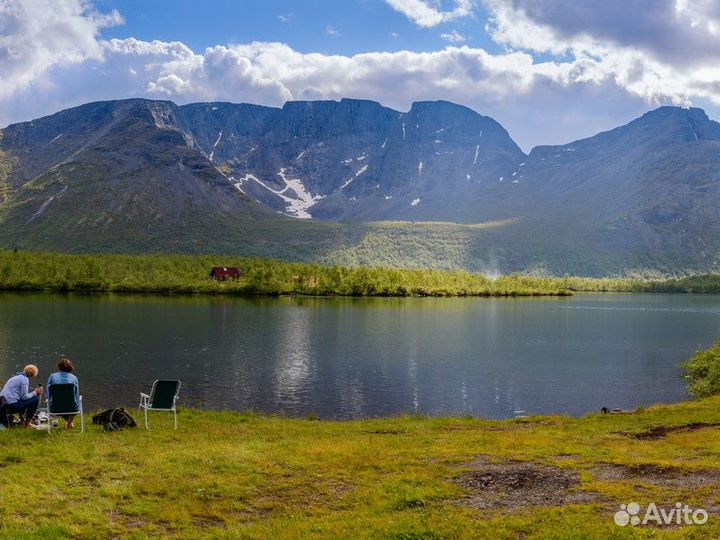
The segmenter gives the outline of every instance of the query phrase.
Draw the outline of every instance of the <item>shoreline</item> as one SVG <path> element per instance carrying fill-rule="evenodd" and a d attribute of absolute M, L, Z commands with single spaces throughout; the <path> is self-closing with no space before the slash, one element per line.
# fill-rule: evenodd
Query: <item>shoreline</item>
<path fill-rule="evenodd" d="M 659 531 L 652 527 L 621 529 L 612 522 L 620 504 L 636 500 L 645 505 L 660 493 L 663 501 L 681 501 L 695 508 L 713 509 L 720 478 L 717 456 L 720 449 L 720 396 L 670 405 L 655 405 L 630 414 L 593 414 L 578 418 L 543 416 L 506 420 L 410 417 L 341 421 L 278 418 L 245 413 L 199 411 L 180 408 L 178 431 L 173 430 L 172 415 L 157 412 L 151 416 L 151 431 L 140 428 L 105 434 L 87 415 L 87 432 L 57 430 L 49 439 L 47 433 L 19 429 L 0 433 L 3 490 L 0 538 L 296 538 L 421 538 L 614 537 L 655 538 Z M 25 511 L 28 478 L 50 468 L 54 471 L 33 488 L 33 500 L 44 512 Z M 709 521 L 699 531 L 704 538 L 720 535 L 720 523 L 714 510 Z M 690 525 L 664 529 L 662 537 L 684 538 L 694 531 Z"/>
<path fill-rule="evenodd" d="M 0 291 L 15 291 L 173 295 L 221 295 L 255 297 L 299 296 L 324 297 L 563 297 L 586 292 L 667 293 L 720 293 L 720 275 L 711 275 L 661 280 L 644 280 L 625 278 L 547 277 L 512 274 L 497 277 L 457 270 L 451 271 L 365 267 L 337 267 L 238 257 L 163 255 L 73 255 L 69 254 L 13 252 L 0 250 Z M 217 266 L 237 268 L 239 278 L 225 281 L 215 281 L 210 276 L 210 269 Z"/>
<path fill-rule="evenodd" d="M 525 293 L 518 292 L 496 293 L 477 293 L 421 294 L 332 294 L 307 293 L 296 291 L 272 293 L 251 293 L 233 290 L 223 291 L 201 291 L 195 290 L 185 291 L 154 289 L 124 289 L 120 288 L 94 289 L 76 288 L 78 289 L 41 287 L 35 288 L 12 288 L 0 287 L 0 293 L 36 293 L 59 294 L 96 295 L 142 295 L 168 297 L 226 297 L 249 298 L 393 298 L 521 298 L 544 297 L 575 297 L 576 291 L 539 292 Z M 587 294 L 593 293 L 604 294 L 612 293 L 619 294 L 637 294 L 632 292 L 618 291 L 588 291 Z"/>

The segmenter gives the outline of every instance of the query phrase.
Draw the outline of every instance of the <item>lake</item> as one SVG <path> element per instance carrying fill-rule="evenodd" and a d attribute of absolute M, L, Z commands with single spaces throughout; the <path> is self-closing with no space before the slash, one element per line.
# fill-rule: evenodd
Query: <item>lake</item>
<path fill-rule="evenodd" d="M 313 414 L 321 418 L 342 419 L 420 413 L 430 415 L 470 415 L 496 418 L 555 413 L 578 415 L 599 410 L 602 406 L 628 408 L 687 399 L 680 363 L 698 349 L 709 347 L 720 334 L 720 297 L 712 295 L 582 295 L 566 298 L 491 299 L 471 298 L 256 298 L 30 294 L 4 293 L 0 295 L 0 383 L 27 362 L 39 364 L 43 385 L 61 355 L 68 355 L 75 363 L 87 411 L 117 405 L 137 405 L 139 391 L 149 391 L 154 378 L 181 378 L 181 405 L 200 408 L 246 410 L 302 417 Z"/>

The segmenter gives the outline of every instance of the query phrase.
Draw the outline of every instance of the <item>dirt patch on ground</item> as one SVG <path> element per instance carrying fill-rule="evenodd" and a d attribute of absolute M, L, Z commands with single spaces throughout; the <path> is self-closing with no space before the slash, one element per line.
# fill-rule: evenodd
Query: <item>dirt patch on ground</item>
<path fill-rule="evenodd" d="M 639 440 L 653 440 L 663 438 L 672 433 L 686 432 L 709 428 L 719 427 L 720 423 L 691 423 L 677 426 L 658 426 L 639 432 L 624 432 L 620 434 Z"/>
<path fill-rule="evenodd" d="M 513 461 L 500 463 L 491 463 L 483 459 L 472 464 L 473 469 L 456 478 L 455 482 L 469 492 L 460 502 L 481 509 L 487 508 L 512 510 L 532 506 L 543 506 L 547 507 L 596 502 L 600 500 L 600 495 L 594 492 L 581 490 L 579 476 L 577 472 L 554 467 L 543 466 L 528 462 Z"/>
<path fill-rule="evenodd" d="M 124 532 L 131 532 L 146 527 L 146 522 L 138 518 L 133 518 L 123 514 L 117 510 L 114 509 L 109 512 L 108 516 L 112 524 L 121 526 Z M 113 535 L 110 536 L 111 540 L 116 540 L 120 538 L 120 536 Z"/>
<path fill-rule="evenodd" d="M 225 520 L 216 517 L 200 516 L 194 516 L 191 518 L 193 527 L 202 528 L 200 529 L 215 528 L 226 529 L 227 527 Z"/>
<path fill-rule="evenodd" d="M 512 461 L 493 463 L 484 458 L 470 464 L 470 470 L 455 478 L 455 483 L 468 491 L 457 503 L 480 509 L 490 509 L 511 511 L 528 507 L 560 507 L 572 504 L 598 504 L 609 509 L 617 509 L 616 501 L 595 491 L 581 489 L 579 473 L 570 469 L 541 465 L 529 462 Z M 720 470 L 711 469 L 695 470 L 678 467 L 647 464 L 633 465 L 599 464 L 588 470 L 597 480 L 611 482 L 628 482 L 675 490 L 699 490 L 697 494 L 720 491 Z"/>
<path fill-rule="evenodd" d="M 645 464 L 628 466 L 612 464 L 604 464 L 592 469 L 592 473 L 597 480 L 614 481 L 632 481 L 651 484 L 663 487 L 674 488 L 687 488 L 716 487 L 720 490 L 720 470 L 689 470 L 678 467 L 665 466 L 667 467 Z"/>

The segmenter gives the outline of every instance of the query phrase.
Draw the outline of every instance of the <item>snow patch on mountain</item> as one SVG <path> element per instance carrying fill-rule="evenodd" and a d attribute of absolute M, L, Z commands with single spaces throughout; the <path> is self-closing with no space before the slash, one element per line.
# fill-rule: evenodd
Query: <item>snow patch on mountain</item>
<path fill-rule="evenodd" d="M 217 138 L 212 147 L 211 154 L 210 152 L 209 159 L 211 161 L 213 161 L 214 154 L 214 150 L 217 146 L 222 138 L 223 132 L 221 129 L 220 131 Z"/>
<path fill-rule="evenodd" d="M 256 182 L 267 189 L 272 190 L 272 189 L 268 187 L 261 181 L 255 176 L 247 172 L 243 177 L 236 181 L 234 183 L 235 188 L 239 190 L 240 192 L 245 193 L 245 192 L 242 188 L 243 184 L 251 180 Z"/>
<path fill-rule="evenodd" d="M 287 178 L 286 170 L 283 166 L 277 174 L 285 184 L 285 187 L 279 190 L 274 189 L 253 175 L 248 173 L 241 179 L 237 182 L 236 187 L 242 186 L 244 182 L 252 180 L 279 197 L 287 204 L 285 214 L 301 219 L 312 219 L 311 215 L 307 210 L 324 197 L 320 195 L 312 196 L 299 178 Z M 291 192 L 295 197 L 289 195 Z"/>
<path fill-rule="evenodd" d="M 362 174 L 368 169 L 368 165 L 365 165 L 362 167 L 355 173 L 353 177 L 352 177 L 343 184 L 339 189 L 343 189 L 344 188 L 352 182 L 359 176 Z"/>
<path fill-rule="evenodd" d="M 409 204 L 414 207 L 418 205 L 419 204 L 421 200 L 420 198 L 415 198 L 417 199 L 413 199 L 413 201 Z"/>
<path fill-rule="evenodd" d="M 285 188 L 275 193 L 288 203 L 288 207 L 286 209 L 287 213 L 301 219 L 310 219 L 312 216 L 306 211 L 316 203 L 316 202 L 324 197 L 320 195 L 312 196 L 310 192 L 306 189 L 302 181 L 298 178 L 292 178 L 288 179 L 285 173 L 286 168 L 281 168 L 277 174 L 282 179 L 285 184 Z M 284 194 L 290 190 L 295 194 L 296 198 L 289 197 Z"/>

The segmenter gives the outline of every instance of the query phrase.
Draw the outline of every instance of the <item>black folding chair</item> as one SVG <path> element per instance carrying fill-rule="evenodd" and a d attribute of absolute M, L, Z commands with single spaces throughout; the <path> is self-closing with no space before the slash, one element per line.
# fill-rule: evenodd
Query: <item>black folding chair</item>
<path fill-rule="evenodd" d="M 148 420 L 148 410 L 173 412 L 174 416 L 175 429 L 177 429 L 177 414 L 176 403 L 178 399 L 181 382 L 178 380 L 156 380 L 153 384 L 152 389 L 150 394 L 140 393 L 140 403 L 137 411 L 144 410 L 145 422 L 146 429 L 149 429 Z"/>
<path fill-rule="evenodd" d="M 81 433 L 84 433 L 84 416 L 82 404 L 82 396 L 80 395 L 78 400 L 79 408 L 75 402 L 75 385 L 71 383 L 65 383 L 61 384 L 53 384 L 48 387 L 47 407 L 48 421 L 48 432 L 52 429 L 52 416 L 80 415 L 81 421 Z"/>

